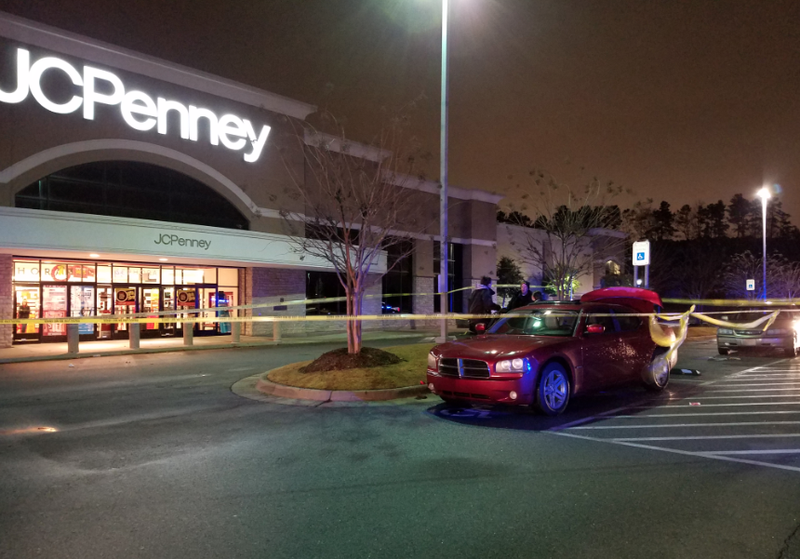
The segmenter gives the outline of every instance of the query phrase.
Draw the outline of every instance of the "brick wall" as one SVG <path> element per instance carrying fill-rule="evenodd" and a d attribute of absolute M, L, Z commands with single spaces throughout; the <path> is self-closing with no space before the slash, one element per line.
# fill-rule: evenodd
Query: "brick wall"
<path fill-rule="evenodd" d="M 0 254 L 0 317 L 5 319 L 14 317 L 13 300 L 13 288 L 12 284 L 13 272 L 13 261 L 11 256 Z M 4 348 L 11 347 L 13 339 L 13 325 L 8 324 L 4 324 L 0 326 L 0 348 Z"/>
<path fill-rule="evenodd" d="M 267 306 L 243 311 L 244 316 L 305 316 L 305 305 L 286 305 L 290 301 L 305 299 L 305 271 L 293 269 L 259 268 L 248 268 L 243 271 L 241 287 L 244 296 L 245 304 L 266 304 Z M 273 324 L 269 322 L 245 322 L 242 333 L 246 335 L 273 337 Z M 282 333 L 294 333 L 303 329 L 303 322 L 283 322 L 280 326 Z"/>

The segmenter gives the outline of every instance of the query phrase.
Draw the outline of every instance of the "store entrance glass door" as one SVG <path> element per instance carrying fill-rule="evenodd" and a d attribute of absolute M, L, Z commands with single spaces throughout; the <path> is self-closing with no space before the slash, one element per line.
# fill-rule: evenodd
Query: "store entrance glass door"
<path fill-rule="evenodd" d="M 97 305 L 98 315 L 102 317 L 107 316 L 112 314 L 114 296 L 112 287 L 109 285 L 99 285 L 97 288 Z M 98 339 L 111 339 L 114 324 L 109 323 L 107 324 L 98 324 L 97 333 Z"/>
<path fill-rule="evenodd" d="M 114 286 L 114 305 L 113 314 L 118 315 L 132 315 L 138 312 L 137 304 L 138 298 L 137 296 L 139 288 L 132 286 L 122 287 Z M 121 323 L 116 324 L 112 332 L 112 337 L 116 339 L 127 339 L 129 336 L 129 323 Z"/>
<path fill-rule="evenodd" d="M 70 317 L 92 317 L 95 313 L 95 286 L 73 285 L 70 288 Z M 95 337 L 95 323 L 80 323 L 78 326 L 79 335 L 81 340 L 89 340 Z"/>
<path fill-rule="evenodd" d="M 39 317 L 40 306 L 39 301 L 39 285 L 15 285 L 15 317 L 23 319 L 34 319 Z M 14 327 L 14 334 L 13 339 L 16 341 L 39 341 L 40 324 L 16 324 Z"/>
<path fill-rule="evenodd" d="M 150 316 L 154 318 L 158 317 L 158 313 L 160 309 L 160 287 L 141 287 L 142 298 L 141 305 L 141 312 L 146 313 L 154 313 Z M 141 337 L 159 337 L 161 334 L 160 323 L 156 322 L 149 322 L 143 324 L 141 328 Z"/>
<path fill-rule="evenodd" d="M 42 318 L 66 318 L 68 309 L 67 304 L 67 285 L 60 285 L 42 284 Z M 60 323 L 43 323 L 42 328 L 42 341 L 66 341 L 66 324 Z"/>
<path fill-rule="evenodd" d="M 193 287 L 188 286 L 184 287 L 177 287 L 175 290 L 175 295 L 174 299 L 177 311 L 183 311 L 197 308 L 197 290 Z M 193 327 L 196 334 L 197 330 L 197 323 L 178 323 L 177 328 L 178 334 L 183 335 L 183 327 Z M 198 313 L 181 313 L 179 312 L 177 316 L 181 318 L 194 318 Z"/>
<path fill-rule="evenodd" d="M 175 287 L 170 286 L 166 286 L 162 288 L 163 299 L 162 310 L 166 311 L 175 310 Z M 172 336 L 176 335 L 177 324 L 173 322 L 161 323 L 161 331 L 163 336 Z M 182 330 L 177 333 L 182 335 Z"/>
<path fill-rule="evenodd" d="M 199 331 L 196 331 L 196 334 L 203 335 L 213 335 L 218 333 L 219 329 L 219 325 L 216 321 L 217 317 L 216 311 L 209 311 L 198 314 L 201 318 L 211 319 L 209 322 L 198 322 Z M 214 286 L 197 286 L 198 293 L 201 304 L 204 308 L 217 308 L 217 288 L 215 284 Z"/>

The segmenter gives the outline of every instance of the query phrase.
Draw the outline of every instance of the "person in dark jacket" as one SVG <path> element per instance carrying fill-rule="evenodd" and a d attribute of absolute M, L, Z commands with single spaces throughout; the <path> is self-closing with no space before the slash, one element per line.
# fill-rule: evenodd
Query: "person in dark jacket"
<path fill-rule="evenodd" d="M 514 294 L 514 295 L 507 306 L 507 311 L 508 311 L 528 305 L 533 301 L 533 295 L 530 289 L 530 283 L 527 281 L 523 281 L 520 286 L 520 291 Z"/>
<path fill-rule="evenodd" d="M 495 293 L 491 288 L 491 278 L 484 276 L 480 279 L 480 284 L 471 292 L 468 302 L 468 310 L 469 314 L 491 314 L 491 312 L 501 309 L 492 299 Z M 487 318 L 483 319 L 470 319 L 470 323 L 469 327 L 472 332 L 476 332 L 475 324 L 482 323 L 488 326 L 493 319 Z"/>

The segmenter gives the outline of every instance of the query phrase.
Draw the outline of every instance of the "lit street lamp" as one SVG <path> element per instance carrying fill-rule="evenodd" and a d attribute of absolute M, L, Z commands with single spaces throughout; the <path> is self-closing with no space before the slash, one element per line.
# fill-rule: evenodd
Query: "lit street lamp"
<path fill-rule="evenodd" d="M 762 246 L 763 264 L 762 293 L 762 297 L 766 302 L 767 296 L 767 260 L 766 243 L 767 231 L 766 227 L 767 213 L 767 201 L 771 196 L 768 188 L 762 187 L 756 194 L 761 198 L 762 204 L 762 232 L 763 242 Z"/>
<path fill-rule="evenodd" d="M 442 343 L 447 339 L 447 329 L 448 277 L 448 191 L 448 101 L 447 62 L 448 58 L 447 47 L 447 31 L 449 11 L 449 0 L 442 0 L 442 44 L 441 55 L 442 59 L 441 68 L 441 114 L 440 137 L 440 178 L 441 182 L 440 197 L 440 271 L 439 280 L 440 302 L 440 310 L 442 314 L 440 335 Z"/>

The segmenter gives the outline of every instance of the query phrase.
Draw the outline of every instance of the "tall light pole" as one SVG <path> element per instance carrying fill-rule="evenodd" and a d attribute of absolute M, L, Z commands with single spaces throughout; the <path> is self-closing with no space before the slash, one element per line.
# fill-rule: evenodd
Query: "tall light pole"
<path fill-rule="evenodd" d="M 771 196 L 768 188 L 762 187 L 757 193 L 762 202 L 762 254 L 763 266 L 762 289 L 762 297 L 766 302 L 767 296 L 767 256 L 766 247 L 767 229 L 766 225 L 767 219 L 767 201 Z"/>
<path fill-rule="evenodd" d="M 440 336 L 444 342 L 448 336 L 446 315 L 448 300 L 448 276 L 449 272 L 448 259 L 448 154 L 448 77 L 447 64 L 448 59 L 447 42 L 449 7 L 449 0 L 442 0 L 442 30 L 441 69 L 441 113 L 440 136 L 440 178 L 441 182 L 440 197 L 440 265 L 439 283 L 440 299 L 440 310 L 442 314 Z"/>

